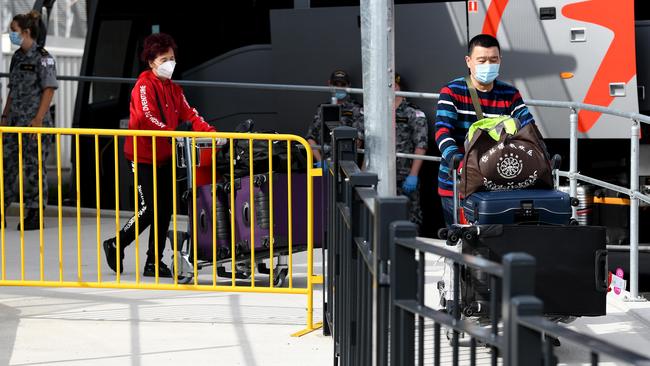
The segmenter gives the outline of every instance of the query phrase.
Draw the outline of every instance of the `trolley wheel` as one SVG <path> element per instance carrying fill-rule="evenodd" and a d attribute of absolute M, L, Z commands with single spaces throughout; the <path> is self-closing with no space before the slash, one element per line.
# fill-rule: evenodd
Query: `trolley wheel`
<path fill-rule="evenodd" d="M 193 273 L 191 272 L 184 272 L 183 269 L 183 264 L 179 265 L 178 274 L 177 280 L 178 284 L 187 284 L 193 281 Z M 172 274 L 177 273 L 174 267 L 174 259 L 172 255 L 172 264 L 171 266 Z M 183 260 L 181 255 L 179 259 L 179 260 Z"/>
<path fill-rule="evenodd" d="M 178 278 L 177 282 L 180 284 L 187 284 L 191 282 L 192 282 L 193 276 L 191 274 L 187 276 L 181 275 L 179 275 Z"/>
<path fill-rule="evenodd" d="M 193 272 L 192 265 L 186 253 L 180 251 L 172 254 L 171 269 L 173 274 L 177 273 L 177 282 L 180 284 L 185 284 L 190 283 L 193 279 Z M 175 262 L 178 266 L 178 268 L 175 268 Z M 177 253 L 178 257 L 174 258 Z"/>
<path fill-rule="evenodd" d="M 446 245 L 451 246 L 455 246 L 460 238 L 459 231 L 460 230 L 451 230 L 448 232 L 448 236 L 446 241 Z"/>
<path fill-rule="evenodd" d="M 281 269 L 274 271 L 274 275 L 273 282 L 274 287 L 283 287 L 286 285 L 287 281 L 286 281 L 288 273 L 288 269 L 286 268 L 281 268 Z"/>
<path fill-rule="evenodd" d="M 446 240 L 448 236 L 448 229 L 446 228 L 440 228 L 437 232 L 437 234 L 438 238 L 442 240 Z"/>
<path fill-rule="evenodd" d="M 236 271 L 235 275 L 237 279 L 250 279 L 252 273 L 251 269 L 250 262 L 239 262 L 235 264 L 235 271 Z"/>
<path fill-rule="evenodd" d="M 464 240 L 469 243 L 473 243 L 476 239 L 476 234 L 473 232 L 469 230 L 463 233 L 463 240 Z"/>

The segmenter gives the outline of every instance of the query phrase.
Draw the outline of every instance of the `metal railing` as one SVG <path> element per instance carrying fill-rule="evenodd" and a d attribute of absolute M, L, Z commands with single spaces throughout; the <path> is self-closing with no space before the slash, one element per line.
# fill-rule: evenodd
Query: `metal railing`
<path fill-rule="evenodd" d="M 313 263 L 314 233 L 314 212 L 321 213 L 314 205 L 314 184 L 323 171 L 312 168 L 313 158 L 307 141 L 294 135 L 209 132 L 11 127 L 0 127 L 0 152 L 10 140 L 17 142 L 16 167 L 10 172 L 4 164 L 10 160 L 3 156 L 0 161 L 0 224 L 7 219 L 5 193 L 15 187 L 16 197 L 9 197 L 19 203 L 17 232 L 11 232 L 3 225 L 1 229 L 1 261 L 0 286 L 34 286 L 221 291 L 298 294 L 307 296 L 306 330 L 295 335 L 319 328 L 313 319 L 313 287 L 322 281 L 322 276 L 314 275 Z M 133 189 L 135 237 L 134 261 L 127 261 L 130 272 L 122 274 L 120 253 L 129 243 L 120 242 L 122 225 L 120 213 L 120 153 L 117 141 L 119 137 L 130 137 L 133 143 Z M 63 137 L 75 140 L 76 180 L 76 238 L 66 237 L 62 214 L 61 147 Z M 113 224 L 107 224 L 101 213 L 99 139 L 103 136 L 114 140 L 115 211 Z M 55 137 L 58 199 L 56 227 L 45 225 L 44 212 L 45 208 L 42 151 L 45 140 Z M 154 279 L 145 281 L 141 275 L 140 234 L 144 220 L 140 210 L 149 209 L 150 236 L 154 235 Z M 160 277 L 161 252 L 168 238 L 158 235 L 160 208 L 163 203 L 170 207 L 171 218 L 172 278 L 165 280 Z M 29 194 L 37 193 L 37 202 L 31 202 L 38 213 L 38 226 L 35 233 L 29 233 L 25 224 L 27 154 L 37 155 L 33 173 L 38 175 L 38 183 L 34 183 Z M 190 220 L 179 217 L 177 198 L 181 196 L 176 168 L 182 160 L 188 169 L 189 182 L 186 198 Z M 86 189 L 96 194 L 96 218 L 82 225 L 80 195 Z M 101 242 L 111 236 L 116 236 L 115 275 L 107 269 Z M 235 147 L 244 144 L 249 152 L 241 159 L 249 161 L 248 170 L 235 175 Z M 94 145 L 94 164 L 80 165 L 80 139 Z M 306 250 L 307 261 L 305 272 L 296 269 L 292 254 Z M 297 170 L 293 160 L 298 144 L 306 148 L 304 166 Z M 257 166 L 253 157 L 253 149 L 262 145 L 268 155 L 266 161 Z M 145 184 L 139 180 L 139 168 L 147 165 L 152 171 L 153 182 Z M 151 162 L 138 155 L 138 144 L 151 144 Z M 95 187 L 81 187 L 80 174 L 95 174 Z M 153 189 L 153 207 L 143 207 L 143 189 Z M 157 153 L 165 148 L 172 151 L 170 160 L 160 162 Z M 184 142 L 184 154 L 177 156 L 174 144 L 180 137 Z M 199 278 L 199 268 L 211 266 L 210 277 Z M 219 140 L 227 142 L 228 155 L 219 155 Z M 286 153 L 286 161 L 276 158 L 275 152 Z M 87 240 L 89 228 L 95 233 L 95 240 Z M 217 172 L 217 163 L 226 167 L 225 171 Z M 169 168 L 169 175 L 161 172 L 165 166 Z M 27 144 L 38 151 L 27 151 Z M 180 227 L 187 222 L 187 230 Z"/>
<path fill-rule="evenodd" d="M 425 343 L 425 322 L 433 322 L 433 355 L 428 361 L 435 365 L 448 364 L 459 365 L 461 358 L 461 333 L 470 340 L 465 352 L 471 366 L 477 363 L 477 348 L 482 344 L 489 347 L 491 365 L 496 365 L 501 357 L 504 365 L 556 365 L 558 360 L 554 354 L 551 336 L 587 349 L 590 364 L 596 365 L 603 356 L 636 365 L 650 365 L 649 358 L 587 335 L 578 333 L 546 320 L 542 315 L 542 302 L 535 295 L 535 259 L 528 254 L 514 253 L 505 255 L 501 264 L 479 257 L 463 254 L 417 239 L 415 225 L 407 221 L 407 199 L 403 197 L 380 197 L 376 191 L 377 175 L 360 171 L 356 163 L 356 131 L 344 127 L 333 130 L 333 165 L 326 171 L 329 190 L 327 256 L 325 257 L 326 283 L 324 329 L 333 335 L 335 365 L 425 365 L 425 350 L 432 342 Z M 483 326 L 470 319 L 461 318 L 460 280 L 461 272 L 475 269 L 486 275 L 490 286 L 489 325 Z M 427 255 L 433 255 L 453 262 L 453 299 L 448 299 L 446 309 L 435 309 L 425 304 L 426 262 Z M 451 359 L 444 359 L 442 339 L 447 331 L 450 335 Z"/>
<path fill-rule="evenodd" d="M 441 365 L 440 346 L 442 329 L 451 329 L 452 365 L 458 365 L 460 359 L 459 336 L 462 332 L 469 340 L 469 357 L 471 365 L 475 365 L 478 342 L 490 347 L 491 364 L 496 366 L 498 357 L 503 357 L 503 365 L 556 365 L 558 361 L 555 353 L 552 338 L 558 338 L 588 351 L 589 359 L 584 361 L 596 366 L 603 356 L 634 365 L 650 365 L 650 358 L 588 335 L 582 334 L 561 326 L 543 317 L 543 303 L 535 294 L 535 258 L 523 253 L 511 253 L 504 256 L 501 264 L 489 261 L 479 257 L 464 255 L 418 240 L 415 235 L 415 226 L 407 222 L 396 222 L 391 225 L 391 284 L 396 284 L 391 290 L 391 336 L 391 365 L 414 365 L 417 359 L 419 365 L 424 364 L 422 352 L 415 358 L 415 346 L 417 341 L 418 350 L 424 350 L 424 324 L 427 319 L 434 322 L 434 365 Z M 425 258 L 427 253 L 446 258 L 453 262 L 453 289 L 460 289 L 460 274 L 464 270 L 476 270 L 488 275 L 491 289 L 501 288 L 501 298 L 497 299 L 497 291 L 492 289 L 490 303 L 490 326 L 481 326 L 469 319 L 461 319 L 459 291 L 454 290 L 452 313 L 424 305 Z M 419 330 L 415 331 L 416 317 Z"/>
<path fill-rule="evenodd" d="M 646 301 L 640 297 L 638 279 L 639 273 L 638 264 L 639 242 L 639 201 L 642 200 L 650 203 L 650 196 L 643 194 L 639 189 L 639 154 L 640 122 L 650 123 L 650 117 L 634 113 L 621 112 L 607 108 L 579 103 L 540 101 L 529 101 L 531 105 L 561 108 L 569 108 L 570 140 L 570 164 L 568 172 L 557 172 L 556 174 L 568 177 L 571 197 L 577 197 L 577 182 L 580 180 L 625 194 L 630 196 L 630 300 L 639 301 Z M 579 174 L 578 169 L 578 109 L 592 111 L 627 118 L 633 120 L 630 129 L 630 189 L 612 184 L 594 178 Z M 573 206 L 572 211 L 572 217 L 577 218 L 577 207 Z"/>
<path fill-rule="evenodd" d="M 601 187 L 612 189 L 630 196 L 630 291 L 632 300 L 644 300 L 639 297 L 638 287 L 638 259 L 639 201 L 649 202 L 650 196 L 642 193 L 639 189 L 638 175 L 639 169 L 639 123 L 650 124 L 650 117 L 637 113 L 620 111 L 605 107 L 576 102 L 555 101 L 524 99 L 525 103 L 531 106 L 565 109 L 569 110 L 570 139 L 570 166 L 568 172 L 557 172 L 561 175 L 568 177 L 571 197 L 577 197 L 577 181 L 590 182 Z M 624 118 L 633 121 L 630 130 L 630 169 L 631 183 L 629 188 L 615 185 L 579 174 L 577 162 L 578 146 L 578 114 L 580 110 L 596 112 Z M 344 90 L 351 94 L 363 94 L 363 88 L 340 88 L 329 86 L 321 86 L 227 82 L 205 81 L 181 81 L 175 81 L 178 85 L 205 87 L 292 91 L 317 92 L 332 94 L 337 90 Z M 87 82 L 116 83 L 128 83 L 133 84 L 138 79 L 130 78 L 75 76 L 58 76 L 59 80 Z M 426 99 L 438 99 L 440 94 L 434 93 L 411 92 L 401 91 L 394 94 L 404 97 Z M 0 77 L 8 77 L 6 73 L 0 73 Z M 573 212 L 573 217 L 577 216 L 575 206 Z"/>
<path fill-rule="evenodd" d="M 389 227 L 373 224 L 380 214 L 385 223 L 407 219 L 407 197 L 394 197 L 378 198 L 376 193 L 377 175 L 360 171 L 356 163 L 356 130 L 346 127 L 334 129 L 333 162 L 327 177 L 329 196 L 328 213 L 327 252 L 324 257 L 325 286 L 324 303 L 324 329 L 327 334 L 330 330 L 334 340 L 335 354 L 341 365 L 360 365 L 383 364 L 388 356 L 388 332 L 379 332 L 389 328 L 389 319 L 388 262 L 390 253 L 387 246 L 380 247 L 380 243 L 388 243 Z M 372 354 L 373 344 L 377 344 L 380 351 Z M 373 362 L 375 358 L 383 361 Z"/>

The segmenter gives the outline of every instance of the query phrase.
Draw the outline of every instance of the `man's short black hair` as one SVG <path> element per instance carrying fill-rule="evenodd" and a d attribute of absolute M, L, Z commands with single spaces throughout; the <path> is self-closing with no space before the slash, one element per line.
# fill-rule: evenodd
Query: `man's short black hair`
<path fill-rule="evenodd" d="M 468 54 L 471 55 L 474 48 L 477 46 L 488 48 L 493 47 L 497 47 L 500 54 L 500 45 L 497 39 L 491 35 L 487 34 L 480 34 L 475 36 L 470 40 L 468 48 Z"/>

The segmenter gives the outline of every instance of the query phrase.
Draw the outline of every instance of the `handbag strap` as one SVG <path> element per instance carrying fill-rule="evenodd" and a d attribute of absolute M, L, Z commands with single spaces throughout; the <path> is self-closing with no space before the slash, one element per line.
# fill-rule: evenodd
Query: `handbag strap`
<path fill-rule="evenodd" d="M 158 94 L 155 87 L 151 89 L 155 90 L 154 91 L 154 94 L 159 110 L 162 122 L 164 125 L 168 125 L 167 124 L 165 116 L 165 111 L 163 110 L 161 102 Z"/>
<path fill-rule="evenodd" d="M 472 82 L 469 75 L 465 76 L 465 81 L 469 90 L 472 102 L 473 105 L 477 116 L 477 120 L 480 120 L 484 118 L 484 117 L 480 104 L 478 95 L 476 90 L 472 83 Z"/>

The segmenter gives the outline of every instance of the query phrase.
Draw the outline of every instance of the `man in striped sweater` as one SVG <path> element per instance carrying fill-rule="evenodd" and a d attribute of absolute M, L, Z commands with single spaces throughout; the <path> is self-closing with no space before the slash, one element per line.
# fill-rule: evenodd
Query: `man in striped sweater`
<path fill-rule="evenodd" d="M 456 155 L 462 156 L 464 152 L 464 142 L 467 131 L 471 124 L 477 121 L 477 116 L 473 106 L 469 90 L 464 77 L 460 77 L 450 82 L 440 90 L 440 96 L 437 108 L 435 126 L 435 140 L 443 158 L 440 164 L 438 178 L 438 192 L 441 198 L 445 222 L 448 227 L 453 223 L 453 179 L 450 173 L 452 158 Z M 477 92 L 484 117 L 494 117 L 502 115 L 509 115 L 518 119 L 522 127 L 534 121 L 519 92 L 515 87 L 503 82 L 496 80 L 501 62 L 500 46 L 496 38 L 490 35 L 480 34 L 470 40 L 469 47 L 469 55 L 464 57 L 471 74 L 470 79 Z"/>

